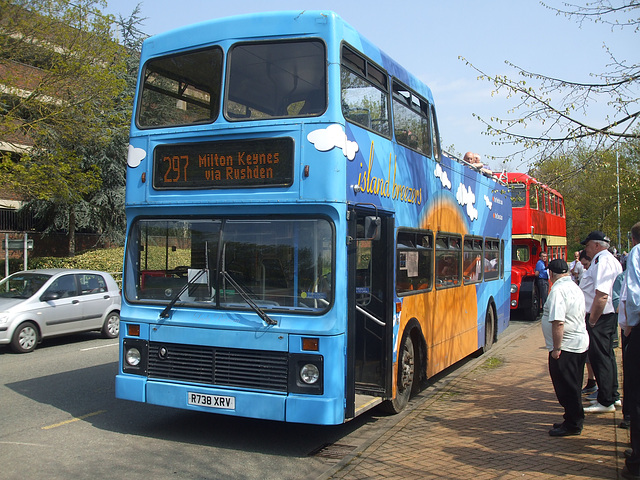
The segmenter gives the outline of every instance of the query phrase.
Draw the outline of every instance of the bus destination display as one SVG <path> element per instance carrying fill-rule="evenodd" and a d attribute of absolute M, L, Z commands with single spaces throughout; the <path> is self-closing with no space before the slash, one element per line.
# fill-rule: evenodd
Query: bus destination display
<path fill-rule="evenodd" d="M 154 156 L 153 185 L 154 189 L 211 189 L 241 187 L 257 187 L 290 186 L 293 181 L 293 140 L 289 138 L 274 138 L 268 139 L 233 141 L 222 141 L 190 144 L 162 145 L 155 148 Z"/>

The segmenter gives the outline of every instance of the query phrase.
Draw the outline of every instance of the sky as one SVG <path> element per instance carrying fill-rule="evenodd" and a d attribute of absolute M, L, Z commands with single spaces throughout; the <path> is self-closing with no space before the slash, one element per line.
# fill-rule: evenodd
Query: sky
<path fill-rule="evenodd" d="M 506 118 L 516 101 L 501 94 L 492 96 L 493 84 L 478 78 L 478 73 L 458 57 L 463 57 L 485 73 L 493 75 L 504 74 L 516 79 L 515 71 L 505 64 L 507 60 L 529 71 L 580 82 L 594 82 L 590 74 L 605 72 L 610 61 L 604 44 L 620 59 L 634 59 L 640 45 L 633 31 L 612 30 L 610 26 L 587 21 L 580 25 L 576 20 L 560 15 L 534 0 L 206 0 L 141 0 L 142 32 L 153 35 L 198 22 L 240 14 L 282 10 L 333 10 L 357 30 L 429 86 L 432 91 L 436 107 L 443 148 L 461 154 L 469 150 L 476 152 L 496 171 L 502 167 L 501 162 L 490 157 L 506 157 L 511 159 L 507 167 L 513 171 L 526 171 L 533 155 L 515 156 L 519 148 L 511 145 L 495 145 L 496 138 L 483 134 L 485 126 L 473 116 Z M 129 17 L 136 4 L 135 0 L 107 0 L 106 13 Z M 589 112 L 586 120 L 593 124 L 604 125 L 605 115 L 604 102 Z M 561 8 L 565 4 L 560 0 L 547 0 L 549 6 Z M 533 133 L 538 126 L 532 125 L 528 133 Z M 584 0 L 576 0 L 571 2 L 584 4 Z"/>

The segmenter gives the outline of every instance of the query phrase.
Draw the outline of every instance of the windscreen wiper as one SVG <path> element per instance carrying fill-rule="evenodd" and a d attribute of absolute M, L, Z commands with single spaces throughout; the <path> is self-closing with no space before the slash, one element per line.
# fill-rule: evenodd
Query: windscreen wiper
<path fill-rule="evenodd" d="M 221 273 L 224 277 L 240 295 L 245 301 L 264 322 L 268 325 L 277 325 L 277 321 L 274 320 L 269 317 L 264 310 L 261 309 L 250 297 L 243 287 L 240 286 L 226 270 L 221 271 Z"/>
<path fill-rule="evenodd" d="M 172 299 L 162 312 L 160 314 L 160 318 L 168 318 L 171 310 L 182 294 L 200 278 L 204 274 L 209 270 L 205 268 L 200 270 L 189 280 L 187 282 Z"/>

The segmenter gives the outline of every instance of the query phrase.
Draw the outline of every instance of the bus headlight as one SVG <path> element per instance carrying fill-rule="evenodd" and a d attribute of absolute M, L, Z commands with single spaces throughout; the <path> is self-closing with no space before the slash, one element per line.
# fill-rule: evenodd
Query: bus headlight
<path fill-rule="evenodd" d="M 518 285 L 516 284 L 511 284 L 510 292 L 512 293 L 516 293 L 518 290 Z"/>
<path fill-rule="evenodd" d="M 311 354 L 292 353 L 289 358 L 288 392 L 293 394 L 322 395 L 324 390 L 324 359 L 323 355 Z"/>
<path fill-rule="evenodd" d="M 316 383 L 320 376 L 319 370 L 316 365 L 312 364 L 307 364 L 302 367 L 300 373 L 300 377 L 304 383 L 311 385 Z"/>
<path fill-rule="evenodd" d="M 122 361 L 122 369 L 123 373 L 127 373 L 139 375 L 146 375 L 147 371 L 148 345 L 147 341 L 140 339 L 126 338 L 123 340 Z"/>
<path fill-rule="evenodd" d="M 141 356 L 140 351 L 136 348 L 131 348 L 126 352 L 125 359 L 126 363 L 131 366 L 135 367 L 139 365 L 141 360 Z"/>

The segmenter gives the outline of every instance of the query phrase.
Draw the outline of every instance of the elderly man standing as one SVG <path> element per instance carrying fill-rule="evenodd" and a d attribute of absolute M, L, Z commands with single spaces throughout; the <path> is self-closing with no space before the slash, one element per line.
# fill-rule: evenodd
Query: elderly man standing
<path fill-rule="evenodd" d="M 582 291 L 572 280 L 567 263 L 561 259 L 553 259 L 548 266 L 552 287 L 544 307 L 541 323 L 547 349 L 549 353 L 549 371 L 558 401 L 564 408 L 564 422 L 554 425 L 548 434 L 552 436 L 580 435 L 584 422 L 584 414 L 581 395 L 582 381 L 589 342 L 589 339 L 584 320 L 585 316 L 585 303 Z"/>
<path fill-rule="evenodd" d="M 631 228 L 632 241 L 634 246 L 627 257 L 626 280 L 624 292 L 621 296 L 621 308 L 625 309 L 626 324 L 624 333 L 626 338 L 624 352 L 624 402 L 626 411 L 630 416 L 630 430 L 632 451 L 630 457 L 626 461 L 626 469 L 622 471 L 622 477 L 630 479 L 640 479 L 640 368 L 637 367 L 640 363 L 640 221 Z"/>
<path fill-rule="evenodd" d="M 586 252 L 592 259 L 590 267 L 584 274 L 582 288 L 585 298 L 587 329 L 589 336 L 589 360 L 596 377 L 598 388 L 597 400 L 590 406 L 584 409 L 585 413 L 603 413 L 616 411 L 614 403 L 618 402 L 617 381 L 617 367 L 614 349 L 614 338 L 617 327 L 615 311 L 612 302 L 612 290 L 615 279 L 622 272 L 622 268 L 618 260 L 608 251 L 609 243 L 603 232 L 599 231 L 593 231 L 581 242 L 585 247 Z"/>

